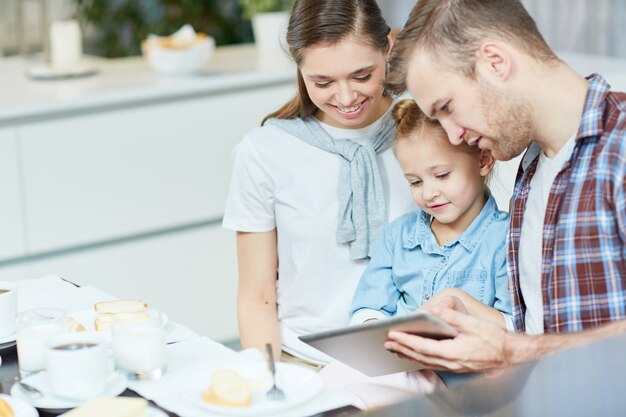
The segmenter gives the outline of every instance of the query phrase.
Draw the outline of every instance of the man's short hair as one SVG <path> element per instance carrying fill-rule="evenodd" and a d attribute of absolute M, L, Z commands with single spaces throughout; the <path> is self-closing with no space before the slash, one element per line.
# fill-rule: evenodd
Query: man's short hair
<path fill-rule="evenodd" d="M 558 59 L 538 31 L 535 23 L 519 0 L 419 0 L 413 9 L 404 27 L 398 36 L 391 53 L 385 84 L 388 91 L 396 95 L 402 94 L 406 89 L 407 63 L 416 48 L 428 52 L 454 70 L 460 71 L 471 78 L 474 74 L 476 52 L 485 39 L 501 40 L 511 43 L 530 56 L 545 62 Z"/>

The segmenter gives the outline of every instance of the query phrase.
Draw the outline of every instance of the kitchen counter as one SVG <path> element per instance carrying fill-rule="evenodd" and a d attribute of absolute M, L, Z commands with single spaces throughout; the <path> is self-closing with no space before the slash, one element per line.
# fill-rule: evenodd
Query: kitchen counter
<path fill-rule="evenodd" d="M 0 126 L 16 124 L 78 114 L 170 101 L 181 100 L 229 91 L 237 91 L 261 85 L 267 86 L 284 84 L 295 79 L 295 65 L 282 53 L 271 55 L 259 55 L 253 44 L 219 47 L 202 73 L 185 76 L 164 76 L 154 73 L 142 57 L 132 57 L 119 59 L 85 58 L 99 70 L 96 75 L 78 79 L 47 81 L 29 79 L 24 75 L 27 68 L 38 63 L 26 61 L 20 58 L 0 58 Z M 614 90 L 626 91 L 626 59 L 563 52 L 560 57 L 582 75 L 599 72 L 610 82 Z"/>
<path fill-rule="evenodd" d="M 154 73 L 142 57 L 134 57 L 118 59 L 85 58 L 99 70 L 96 75 L 83 78 L 63 80 L 31 80 L 25 76 L 26 69 L 38 63 L 18 58 L 0 58 L 0 126 L 10 125 L 115 108 L 131 107 L 168 101 L 181 100 L 229 91 L 237 91 L 262 85 L 267 86 L 283 84 L 295 80 L 295 65 L 282 53 L 271 55 L 259 55 L 253 45 L 247 44 L 218 48 L 202 73 L 185 76 L 164 76 Z"/>

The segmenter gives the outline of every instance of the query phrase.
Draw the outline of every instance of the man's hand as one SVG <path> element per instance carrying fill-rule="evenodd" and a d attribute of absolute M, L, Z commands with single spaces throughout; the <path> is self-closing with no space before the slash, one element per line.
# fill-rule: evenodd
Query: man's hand
<path fill-rule="evenodd" d="M 418 310 L 425 310 L 433 314 L 437 315 L 441 314 L 441 308 L 449 308 L 462 313 L 469 314 L 467 308 L 462 299 L 469 296 L 461 290 L 454 288 L 447 288 L 432 296 L 427 302 L 421 306 Z"/>
<path fill-rule="evenodd" d="M 459 372 L 487 371 L 504 367 L 510 364 L 507 357 L 506 347 L 508 338 L 516 336 L 507 333 L 504 329 L 490 322 L 472 317 L 465 312 L 454 310 L 462 310 L 463 303 L 457 298 L 458 302 L 452 296 L 439 303 L 427 308 L 432 312 L 458 330 L 459 334 L 454 339 L 438 340 L 431 339 L 392 330 L 388 335 L 389 339 L 385 344 L 385 348 L 422 364 L 429 369 Z"/>

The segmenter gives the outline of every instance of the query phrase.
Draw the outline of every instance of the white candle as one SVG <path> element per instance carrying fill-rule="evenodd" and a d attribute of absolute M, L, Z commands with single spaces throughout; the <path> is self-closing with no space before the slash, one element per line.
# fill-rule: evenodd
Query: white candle
<path fill-rule="evenodd" d="M 69 20 L 65 21 L 55 21 L 51 23 L 50 32 L 50 43 L 51 65 L 54 69 L 61 70 L 68 70 L 77 66 L 82 58 L 82 39 L 80 27 L 76 20 Z"/>

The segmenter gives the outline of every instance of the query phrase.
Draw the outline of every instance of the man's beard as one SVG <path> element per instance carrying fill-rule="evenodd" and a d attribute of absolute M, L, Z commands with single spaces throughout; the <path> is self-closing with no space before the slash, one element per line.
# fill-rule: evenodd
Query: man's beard
<path fill-rule="evenodd" d="M 479 90 L 486 123 L 491 133 L 489 140 L 492 144 L 491 151 L 496 159 L 504 161 L 509 160 L 519 155 L 525 150 L 532 140 L 532 112 L 530 106 L 513 97 L 508 97 L 494 88 L 483 84 Z"/>

